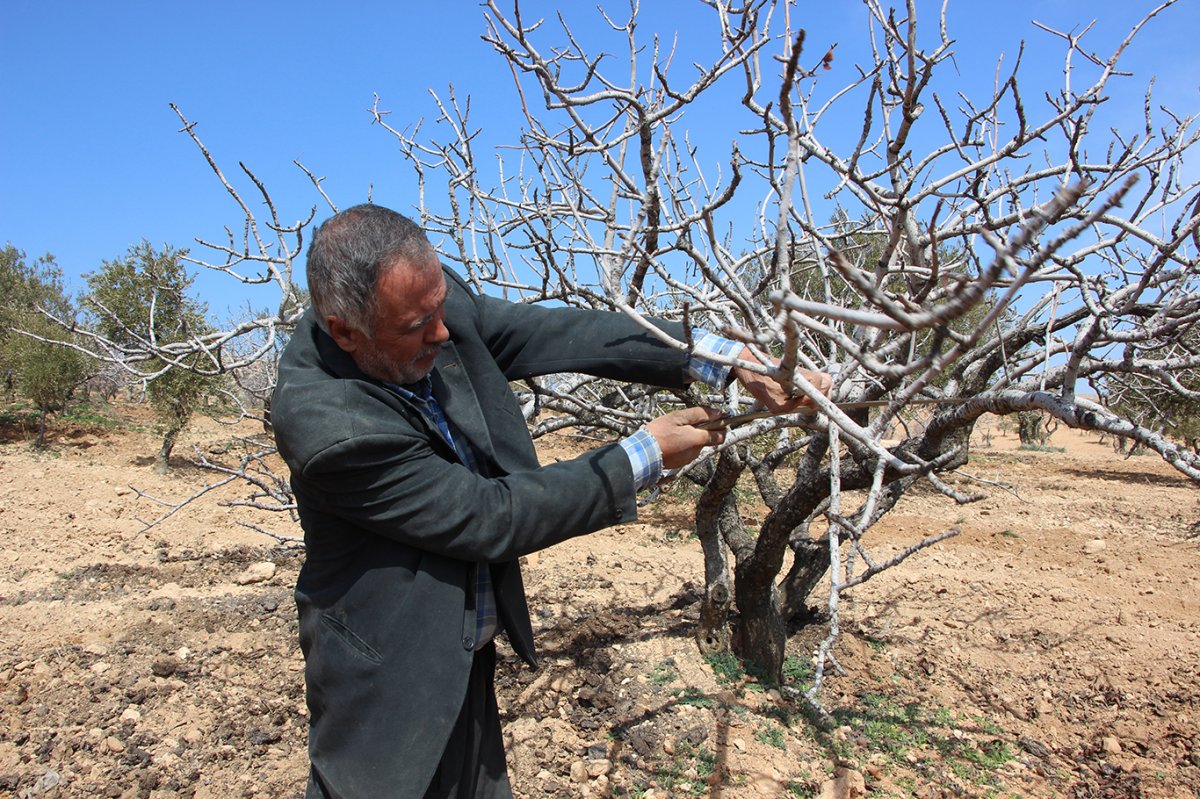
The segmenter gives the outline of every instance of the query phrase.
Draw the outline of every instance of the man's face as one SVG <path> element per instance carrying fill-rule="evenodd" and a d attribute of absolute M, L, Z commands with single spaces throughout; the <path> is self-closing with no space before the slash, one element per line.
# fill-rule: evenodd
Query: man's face
<path fill-rule="evenodd" d="M 444 307 L 447 291 L 445 279 L 435 258 L 428 263 L 415 267 L 405 263 L 391 265 L 380 275 L 373 337 L 367 337 L 335 317 L 327 318 L 330 332 L 339 346 L 350 354 L 363 372 L 382 381 L 403 385 L 416 382 L 430 373 L 441 344 L 450 337 L 444 323 Z"/>

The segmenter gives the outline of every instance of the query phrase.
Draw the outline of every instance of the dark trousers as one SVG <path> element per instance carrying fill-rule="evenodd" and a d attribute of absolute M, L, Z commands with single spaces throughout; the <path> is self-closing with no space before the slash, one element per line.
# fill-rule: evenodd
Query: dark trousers
<path fill-rule="evenodd" d="M 494 643 L 475 653 L 465 700 L 433 779 L 425 794 L 425 799 L 513 799 L 509 781 L 498 710 L 494 690 L 495 650 Z M 325 786 L 317 773 L 312 769 L 307 788 L 306 799 L 330 799 L 334 795 Z"/>
<path fill-rule="evenodd" d="M 494 685 L 494 677 L 496 657 L 494 644 L 490 644 L 475 654 L 466 698 L 432 782 L 425 795 L 426 799 L 512 799 Z"/>

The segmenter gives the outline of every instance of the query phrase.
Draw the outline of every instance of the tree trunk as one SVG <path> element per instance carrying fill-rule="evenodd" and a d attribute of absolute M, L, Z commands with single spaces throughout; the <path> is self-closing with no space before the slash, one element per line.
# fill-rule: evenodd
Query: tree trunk
<path fill-rule="evenodd" d="M 34 447 L 39 450 L 45 448 L 45 441 L 47 422 L 48 408 L 44 405 L 40 407 L 38 427 L 38 432 L 35 441 Z"/>
<path fill-rule="evenodd" d="M 736 584 L 736 592 L 739 620 L 734 643 L 736 652 L 747 664 L 748 668 L 769 685 L 781 683 L 787 636 L 786 622 L 782 612 L 779 592 L 773 582 L 765 588 L 750 585 L 754 582 L 739 573 Z"/>
<path fill-rule="evenodd" d="M 705 595 L 701 605 L 699 621 L 696 633 L 697 644 L 701 654 L 706 656 L 732 650 L 729 617 L 732 594 L 727 568 L 725 576 L 714 580 L 706 579 Z"/>
<path fill-rule="evenodd" d="M 794 556 L 792 566 L 782 582 L 782 594 L 781 603 L 783 616 L 788 623 L 807 616 L 806 598 L 829 569 L 829 551 L 827 541 L 823 538 L 816 539 L 805 538 L 791 543 Z"/>
<path fill-rule="evenodd" d="M 169 458 L 174 447 L 182 427 L 173 427 L 168 430 L 164 436 L 161 447 L 155 459 L 154 470 L 157 474 L 167 474 L 169 471 Z"/>
<path fill-rule="evenodd" d="M 729 619 L 733 596 L 733 579 L 726 554 L 726 540 L 744 535 L 733 490 L 745 464 L 733 453 L 725 453 L 720 458 L 697 503 L 696 514 L 696 531 L 703 550 L 705 569 L 705 594 L 701 604 L 699 623 L 695 634 L 700 652 L 705 655 L 732 651 L 732 640 Z"/>
<path fill-rule="evenodd" d="M 781 680 L 787 633 L 787 620 L 782 607 L 780 590 L 776 583 L 785 561 L 791 535 L 808 520 L 823 501 L 822 487 L 829 483 L 822 463 L 828 447 L 828 437 L 818 436 L 810 445 L 797 469 L 796 481 L 765 519 L 756 541 L 742 551 L 737 551 L 735 596 L 738 618 L 734 639 L 735 650 L 765 681 L 777 683 Z"/>
<path fill-rule="evenodd" d="M 1039 446 L 1045 444 L 1046 436 L 1043 430 L 1043 420 L 1041 414 L 1036 411 L 1025 411 L 1017 413 L 1019 439 L 1022 446 Z"/>

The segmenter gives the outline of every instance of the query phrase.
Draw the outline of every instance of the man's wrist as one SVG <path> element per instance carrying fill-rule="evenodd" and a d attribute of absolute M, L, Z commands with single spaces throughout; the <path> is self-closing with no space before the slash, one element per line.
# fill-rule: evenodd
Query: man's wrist
<path fill-rule="evenodd" d="M 629 458 L 632 471 L 635 492 L 656 485 L 662 474 L 662 452 L 657 440 L 643 427 L 630 436 L 618 442 Z"/>
<path fill-rule="evenodd" d="M 740 353 L 744 345 L 738 342 L 704 331 L 695 331 L 693 337 L 693 348 L 686 365 L 687 375 L 691 380 L 702 382 L 713 388 L 723 389 L 730 383 L 733 377 L 732 367 L 728 364 L 715 362 L 714 358 L 733 357 Z"/>

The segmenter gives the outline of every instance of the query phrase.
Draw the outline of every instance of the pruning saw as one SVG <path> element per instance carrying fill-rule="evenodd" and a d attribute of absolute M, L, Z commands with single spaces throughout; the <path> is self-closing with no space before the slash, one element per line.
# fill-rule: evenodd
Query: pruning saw
<path fill-rule="evenodd" d="M 757 420 L 795 414 L 811 416 L 817 413 L 815 408 L 778 413 L 768 410 L 760 410 L 725 416 L 693 426 L 706 430 L 718 430 L 735 428 Z M 844 411 L 868 408 L 887 407 L 894 404 L 895 400 L 872 400 L 836 403 L 836 407 Z M 959 404 L 968 402 L 971 398 L 926 398 L 912 398 L 903 404 L 908 405 L 926 405 Z"/>

